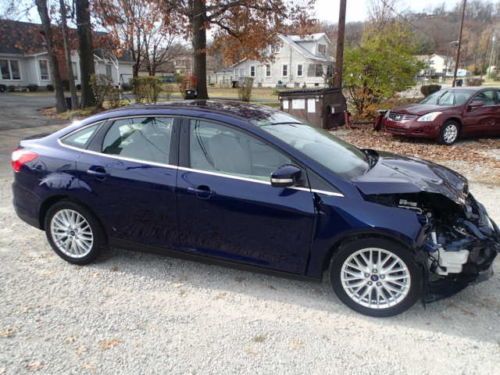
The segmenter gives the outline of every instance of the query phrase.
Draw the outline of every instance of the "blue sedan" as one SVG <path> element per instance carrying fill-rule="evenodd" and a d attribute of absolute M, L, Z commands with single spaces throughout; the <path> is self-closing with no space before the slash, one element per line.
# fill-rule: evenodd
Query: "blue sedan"
<path fill-rule="evenodd" d="M 457 292 L 472 282 L 487 278 L 499 248 L 500 232 L 482 205 L 469 193 L 466 178 L 446 168 L 430 162 L 352 146 L 324 131 L 305 124 L 299 119 L 271 108 L 226 101 L 188 101 L 158 105 L 134 106 L 98 114 L 51 134 L 23 140 L 12 155 L 14 204 L 18 216 L 28 223 L 45 231 L 52 249 L 67 262 L 82 265 L 94 261 L 102 250 L 109 246 L 188 256 L 318 280 L 327 274 L 339 299 L 356 311 L 373 316 L 390 316 L 403 312 L 419 300 L 430 302 Z"/>

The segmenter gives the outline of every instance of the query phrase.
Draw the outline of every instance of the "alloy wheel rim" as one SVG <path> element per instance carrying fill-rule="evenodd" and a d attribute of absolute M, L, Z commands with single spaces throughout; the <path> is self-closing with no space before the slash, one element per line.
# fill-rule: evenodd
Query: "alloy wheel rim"
<path fill-rule="evenodd" d="M 92 230 L 88 222 L 85 217 L 75 210 L 67 209 L 62 209 L 55 214 L 52 218 L 50 227 L 52 238 L 58 249 L 66 255 L 72 258 L 82 258 L 89 254 L 92 249 L 94 240 Z"/>
<path fill-rule="evenodd" d="M 443 137 L 446 143 L 453 143 L 456 139 L 458 135 L 458 130 L 456 126 L 452 124 L 446 126 Z"/>
<path fill-rule="evenodd" d="M 341 271 L 341 283 L 344 290 L 351 299 L 358 304 L 371 309 L 386 309 L 395 306 L 405 299 L 410 290 L 411 284 L 411 280 L 410 273 L 407 266 L 403 260 L 395 254 L 389 251 L 378 248 L 366 248 L 357 251 L 352 254 L 344 261 Z"/>

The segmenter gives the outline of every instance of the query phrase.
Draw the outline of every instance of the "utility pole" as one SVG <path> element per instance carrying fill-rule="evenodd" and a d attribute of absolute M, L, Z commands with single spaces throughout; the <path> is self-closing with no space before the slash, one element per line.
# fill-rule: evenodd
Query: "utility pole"
<path fill-rule="evenodd" d="M 338 25 L 338 31 L 336 51 L 335 71 L 334 76 L 334 87 L 342 88 L 343 61 L 344 46 L 345 34 L 346 6 L 346 0 L 340 0 L 339 16 Z"/>
<path fill-rule="evenodd" d="M 462 37 L 464 20 L 465 16 L 466 2 L 468 0 L 463 0 L 462 16 L 461 20 L 459 36 L 457 51 L 456 58 L 454 73 L 452 86 L 455 87 L 456 85 L 456 81 L 458 69 L 460 58 L 461 49 Z"/>

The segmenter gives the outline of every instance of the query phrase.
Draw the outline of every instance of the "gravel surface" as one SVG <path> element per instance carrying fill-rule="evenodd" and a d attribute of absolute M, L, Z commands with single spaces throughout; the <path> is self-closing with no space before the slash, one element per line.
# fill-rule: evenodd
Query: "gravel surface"
<path fill-rule="evenodd" d="M 102 373 L 225 374 L 290 374 L 357 373 L 364 374 L 439 373 L 443 374 L 472 373 L 491 374 L 500 372 L 500 340 L 499 261 L 495 265 L 497 275 L 487 282 L 472 287 L 449 299 L 424 307 L 419 303 L 405 314 L 389 319 L 373 319 L 356 314 L 340 303 L 327 284 L 292 280 L 155 255 L 111 249 L 97 264 L 81 267 L 66 264 L 51 251 L 42 232 L 30 227 L 17 219 L 11 206 L 10 178 L 1 178 L 0 186 L 0 374 L 18 374 L 35 372 L 47 374 Z M 500 221 L 499 188 L 472 184 L 472 190 L 486 205 L 496 220 Z"/>

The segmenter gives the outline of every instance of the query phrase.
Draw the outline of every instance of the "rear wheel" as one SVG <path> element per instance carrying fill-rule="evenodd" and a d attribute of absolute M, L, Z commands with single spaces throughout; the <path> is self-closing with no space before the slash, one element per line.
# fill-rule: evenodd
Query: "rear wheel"
<path fill-rule="evenodd" d="M 445 122 L 441 129 L 439 137 L 439 143 L 447 145 L 451 145 L 457 141 L 459 137 L 460 129 L 460 124 L 457 122 L 453 120 L 448 120 L 450 121 Z"/>
<path fill-rule="evenodd" d="M 333 289 L 339 298 L 348 306 L 354 310 L 365 315 L 380 317 L 385 317 L 399 314 L 411 307 L 421 295 L 422 274 L 414 259 L 410 250 L 399 244 L 386 239 L 372 238 L 359 239 L 343 244 L 331 262 L 330 277 Z"/>
<path fill-rule="evenodd" d="M 60 201 L 51 206 L 46 215 L 44 225 L 45 231 L 49 242 L 54 251 L 62 258 L 70 263 L 82 265 L 92 262 L 99 254 L 105 243 L 104 234 L 99 223 L 92 213 L 85 208 L 71 201 Z"/>

